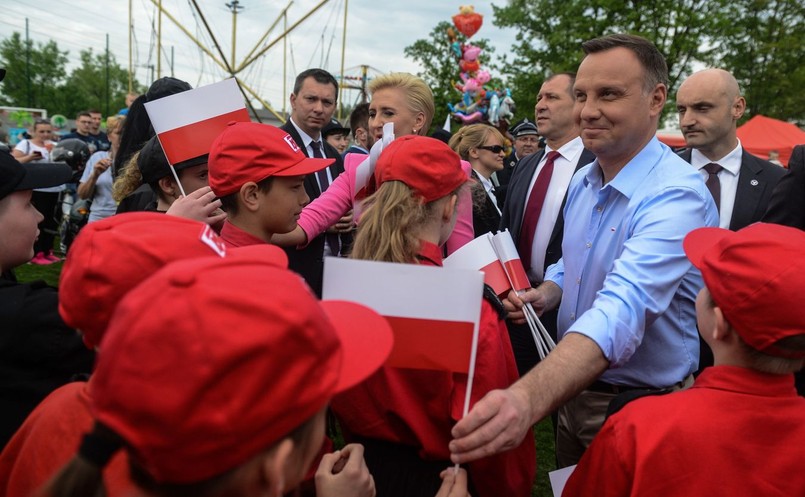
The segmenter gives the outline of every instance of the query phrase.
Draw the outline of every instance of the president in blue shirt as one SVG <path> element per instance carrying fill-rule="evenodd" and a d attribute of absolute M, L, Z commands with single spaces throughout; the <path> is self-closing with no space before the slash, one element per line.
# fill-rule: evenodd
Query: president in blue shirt
<path fill-rule="evenodd" d="M 718 211 L 700 175 L 655 138 L 657 124 L 667 97 L 667 67 L 663 56 L 650 41 L 621 33 L 584 42 L 585 57 L 578 69 L 574 92 L 584 146 L 596 155 L 596 161 L 577 172 L 570 185 L 566 208 L 562 260 L 548 269 L 544 283 L 519 297 L 510 294 L 511 317 L 522 320 L 522 302 L 530 302 L 538 312 L 559 307 L 559 344 L 547 357 L 510 388 L 488 393 L 454 429 L 450 447 L 453 461 L 463 463 L 516 446 L 534 423 L 558 408 L 557 456 L 560 467 L 575 464 L 603 423 L 608 405 L 617 394 L 635 389 L 672 389 L 684 386 L 698 366 L 698 342 L 694 299 L 703 285 L 701 275 L 686 258 L 682 244 L 685 235 L 695 228 L 718 225 Z"/>

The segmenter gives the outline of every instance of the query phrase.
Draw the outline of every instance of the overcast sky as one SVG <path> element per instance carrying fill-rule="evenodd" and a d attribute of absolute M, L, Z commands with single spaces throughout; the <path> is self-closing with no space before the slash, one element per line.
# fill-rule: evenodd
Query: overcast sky
<path fill-rule="evenodd" d="M 451 16 L 457 13 L 460 2 L 432 0 L 383 1 L 379 0 L 348 0 L 345 75 L 359 76 L 358 66 L 365 64 L 380 72 L 399 71 L 419 72 L 421 68 L 404 57 L 403 49 L 418 39 L 425 38 L 440 20 L 451 22 Z M 4 2 L 0 10 L 0 38 L 6 38 L 16 31 L 25 34 L 25 18 L 29 23 L 29 35 L 36 42 L 54 39 L 62 50 L 68 50 L 72 65 L 77 63 L 80 50 L 91 47 L 103 52 L 108 34 L 110 50 L 122 67 L 128 68 L 128 0 L 39 0 L 35 2 Z M 336 74 L 340 73 L 345 0 L 329 0 L 296 28 L 287 39 L 286 55 L 289 93 L 294 74 L 310 67 L 323 67 Z M 170 52 L 174 47 L 174 75 L 196 86 L 205 85 L 222 79 L 227 75 L 164 15 L 162 21 L 162 75 L 170 75 Z M 240 63 L 289 3 L 285 0 L 239 0 L 243 11 L 237 16 L 236 63 Z M 156 27 L 156 9 L 152 0 L 132 0 L 135 39 L 133 60 L 137 79 L 142 82 L 150 81 L 150 65 L 156 66 L 156 39 L 152 25 Z M 283 93 L 283 44 L 281 40 L 258 62 L 238 75 L 279 111 L 287 98 Z M 232 14 L 225 4 L 233 0 L 196 0 L 228 59 L 231 55 Z M 194 16 L 190 0 L 162 0 L 162 5 L 212 52 L 217 53 L 200 20 Z M 514 41 L 515 31 L 493 27 L 491 3 L 475 1 L 476 11 L 484 16 L 484 25 L 475 36 L 490 39 L 495 47 L 497 57 L 508 51 Z M 294 0 L 288 11 L 288 26 L 294 24 L 319 4 L 319 0 Z M 274 41 L 283 30 L 281 21 L 267 38 Z M 345 103 L 357 99 L 357 92 L 345 93 Z"/>

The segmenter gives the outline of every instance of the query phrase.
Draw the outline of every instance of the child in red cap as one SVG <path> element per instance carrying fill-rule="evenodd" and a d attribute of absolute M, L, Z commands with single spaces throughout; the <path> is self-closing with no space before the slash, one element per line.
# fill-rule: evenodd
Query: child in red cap
<path fill-rule="evenodd" d="M 200 257 L 223 257 L 227 252 L 221 241 L 208 225 L 182 218 L 147 212 L 116 215 L 88 225 L 83 229 L 72 246 L 61 273 L 59 311 L 65 322 L 82 333 L 85 344 L 90 348 L 100 348 L 110 320 L 118 304 L 125 294 L 170 261 Z M 93 423 L 89 408 L 96 374 L 87 382 L 72 382 L 56 390 L 43 400 L 29 416 L 0 455 L 0 494 L 6 497 L 28 497 L 73 456 L 83 434 L 91 428 Z M 125 457 L 121 454 L 114 458 L 104 472 L 108 495 L 125 495 L 132 490 Z M 275 260 L 279 266 L 286 267 L 287 260 L 283 250 L 265 245 L 265 258 Z M 155 301 L 154 305 L 166 305 Z"/>
<path fill-rule="evenodd" d="M 796 395 L 793 373 L 805 364 L 805 318 L 800 297 L 805 286 L 805 233 L 796 229 L 770 224 L 756 223 L 736 232 L 718 228 L 703 228 L 692 231 L 683 242 L 689 260 L 701 270 L 705 285 L 695 302 L 699 332 L 714 352 L 715 366 L 705 369 L 690 389 L 664 396 L 643 398 L 632 402 L 608 419 L 585 453 L 566 485 L 563 496 L 739 496 L 805 496 L 805 473 L 801 470 L 805 455 L 805 399 Z"/>
<path fill-rule="evenodd" d="M 213 191 L 220 199 L 228 217 L 221 231 L 222 238 L 229 246 L 239 246 L 270 242 L 272 234 L 287 233 L 295 228 L 302 208 L 309 202 L 304 186 L 304 176 L 324 168 L 332 163 L 335 159 L 308 158 L 287 133 L 273 126 L 256 123 L 237 122 L 229 125 L 213 143 L 209 159 L 209 181 Z"/>
<path fill-rule="evenodd" d="M 366 460 L 378 486 L 378 496 L 432 496 L 439 487 L 441 470 L 451 465 L 448 446 L 452 427 L 462 414 L 467 381 L 467 374 L 382 367 L 379 372 L 355 388 L 337 397 L 333 403 L 333 409 L 341 423 L 346 439 L 359 441 L 365 445 Z M 352 258 L 436 266 L 442 266 L 442 246 L 450 235 L 456 222 L 456 205 L 461 191 L 468 179 L 461 166 L 459 156 L 440 140 L 417 136 L 404 136 L 392 142 L 379 158 L 374 175 L 377 191 L 367 199 L 352 253 Z M 475 402 L 490 390 L 508 386 L 518 378 L 507 330 L 502 319 L 503 307 L 489 288 L 482 309 L 475 376 L 471 401 Z M 526 495 L 530 493 L 535 472 L 535 450 L 533 440 L 526 440 L 511 451 L 474 462 L 468 468 L 472 496 Z"/>
<path fill-rule="evenodd" d="M 391 329 L 383 317 L 363 306 L 347 302 L 319 302 L 297 274 L 253 257 L 212 257 L 173 262 L 124 296 L 109 325 L 97 366 L 92 401 L 95 426 L 83 439 L 78 454 L 51 483 L 49 495 L 96 495 L 100 484 L 100 471 L 121 446 L 129 456 L 133 480 L 148 496 L 281 496 L 299 484 L 322 443 L 326 407 L 332 396 L 361 382 L 385 361 L 392 347 Z M 362 460 L 360 447 L 352 446 L 325 458 L 317 480 L 320 496 L 328 496 L 327 485 L 350 489 L 354 496 L 374 496 L 374 484 Z M 342 472 L 332 471 L 339 458 L 347 460 Z"/>

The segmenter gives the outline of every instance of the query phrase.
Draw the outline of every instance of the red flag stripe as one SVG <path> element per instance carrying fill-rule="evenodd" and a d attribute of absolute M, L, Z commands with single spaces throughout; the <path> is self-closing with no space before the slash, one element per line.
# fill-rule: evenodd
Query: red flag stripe
<path fill-rule="evenodd" d="M 511 287 L 505 270 L 503 266 L 499 260 L 495 260 L 489 264 L 479 269 L 484 273 L 484 282 L 491 287 L 498 296 L 509 291 Z"/>
<path fill-rule="evenodd" d="M 531 286 L 520 259 L 512 259 L 503 263 L 512 281 L 512 285 L 515 290 L 520 290 L 528 288 Z"/>
<path fill-rule="evenodd" d="M 243 108 L 163 132 L 159 135 L 159 139 L 168 160 L 171 165 L 190 159 L 210 153 L 210 146 L 230 121 L 246 122 L 250 121 L 248 111 Z"/>
<path fill-rule="evenodd" d="M 385 365 L 395 367 L 416 369 L 443 370 L 462 373 L 468 373 L 472 347 L 474 324 L 470 322 L 442 321 L 414 318 L 385 316 L 394 331 L 394 347 Z"/>

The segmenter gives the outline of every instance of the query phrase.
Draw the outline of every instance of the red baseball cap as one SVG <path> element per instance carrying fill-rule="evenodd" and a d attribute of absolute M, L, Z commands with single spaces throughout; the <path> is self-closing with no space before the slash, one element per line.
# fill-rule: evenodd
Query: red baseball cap
<path fill-rule="evenodd" d="M 461 167 L 460 158 L 448 145 L 437 139 L 415 135 L 408 135 L 396 139 L 384 149 L 377 162 L 374 173 L 374 178 L 378 187 L 386 181 L 400 181 L 406 184 L 428 203 L 450 194 L 469 179 Z"/>
<path fill-rule="evenodd" d="M 238 191 L 246 182 L 259 182 L 271 176 L 295 176 L 304 175 L 318 171 L 333 163 L 335 159 L 308 158 L 290 135 L 284 131 L 274 126 L 251 122 L 231 122 L 212 144 L 208 162 L 209 174 L 209 185 L 217 196 L 222 197 Z"/>
<path fill-rule="evenodd" d="M 156 271 L 172 261 L 196 257 L 223 256 L 230 252 L 215 232 L 206 224 L 183 218 L 152 212 L 137 212 L 117 215 L 89 224 L 82 229 L 69 251 L 60 276 L 59 311 L 66 324 L 81 331 L 88 347 L 93 348 L 100 345 L 115 308 L 124 295 Z M 287 257 L 284 251 L 273 245 L 264 256 L 278 265 L 287 268 Z"/>
<path fill-rule="evenodd" d="M 237 467 L 282 439 L 326 406 L 332 397 L 364 380 L 382 365 L 391 351 L 393 339 L 390 327 L 383 316 L 359 304 L 337 301 L 319 302 L 298 274 L 240 256 L 223 258 L 200 258 L 171 263 L 129 293 L 119 305 L 109 328 L 93 379 L 93 410 L 96 420 L 123 437 L 134 461 L 159 483 L 190 483 L 202 481 Z"/>
<path fill-rule="evenodd" d="M 701 270 L 706 286 L 727 320 L 745 342 L 754 348 L 769 355 L 799 358 L 805 356 L 805 351 L 797 353 L 774 346 L 778 340 L 791 336 L 805 334 L 805 314 L 801 307 L 801 291 L 805 286 L 805 231 L 774 224 L 756 223 L 736 232 L 719 228 L 700 228 L 689 233 L 684 240 L 684 249 L 691 262 Z"/>

